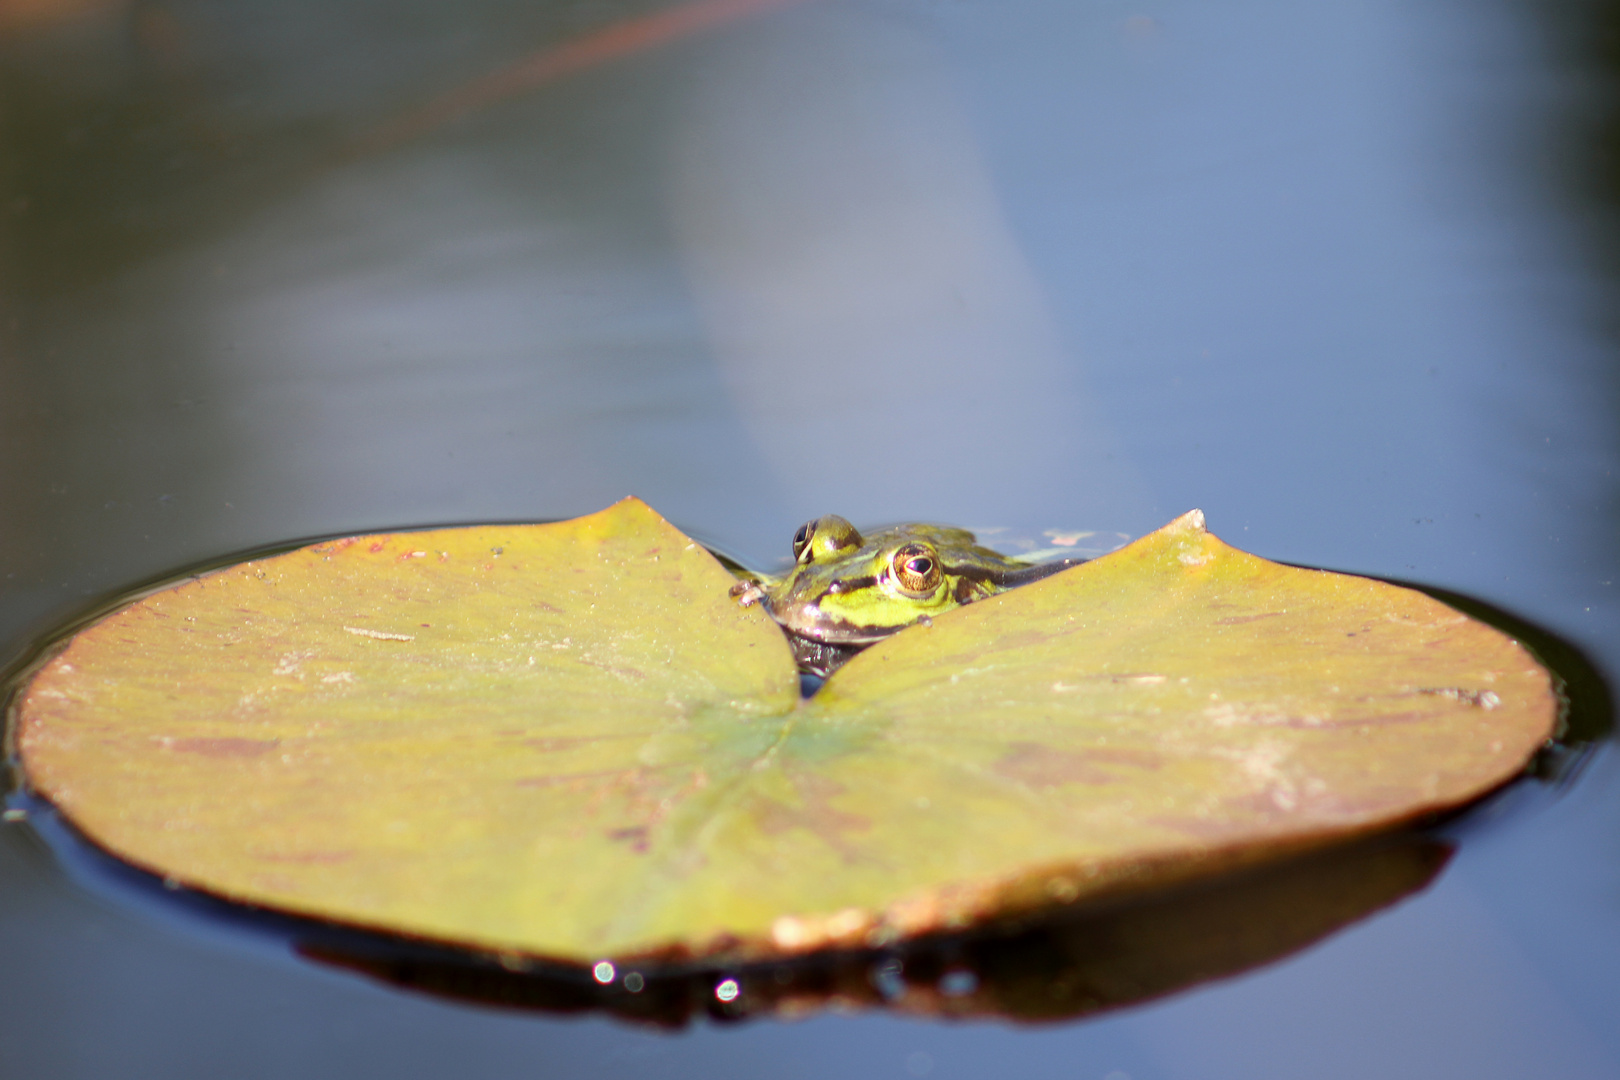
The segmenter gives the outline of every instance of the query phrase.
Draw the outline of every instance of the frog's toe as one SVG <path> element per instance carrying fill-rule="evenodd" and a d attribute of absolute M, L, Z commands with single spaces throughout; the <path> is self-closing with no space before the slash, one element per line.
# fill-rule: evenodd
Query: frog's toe
<path fill-rule="evenodd" d="M 763 588 L 758 581 L 741 580 L 732 585 L 729 591 L 729 595 L 743 606 L 751 606 L 764 598 L 765 593 Z"/>

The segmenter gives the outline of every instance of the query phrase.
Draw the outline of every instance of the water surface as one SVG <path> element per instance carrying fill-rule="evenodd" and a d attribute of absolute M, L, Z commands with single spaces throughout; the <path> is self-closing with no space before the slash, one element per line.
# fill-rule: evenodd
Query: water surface
<path fill-rule="evenodd" d="M 731 4 L 722 18 L 657 22 L 674 0 L 548 4 L 109 3 L 0 16 L 0 655 L 18 655 L 51 627 L 143 580 L 228 553 L 308 536 L 434 523 L 569 517 L 636 493 L 683 527 L 760 565 L 773 560 L 802 519 L 833 511 L 861 523 L 917 517 L 1037 533 L 1052 526 L 1142 533 L 1197 505 L 1226 541 L 1275 559 L 1425 583 L 1494 604 L 1582 649 L 1604 675 L 1620 671 L 1617 560 L 1612 126 L 1606 4 L 1181 2 L 914 0 Z M 1564 784 L 1527 784 L 1446 828 L 1459 849 L 1429 889 L 1300 953 L 1242 976 L 1086 1021 L 1035 1027 L 861 1015 L 652 1033 L 600 1018 L 560 1019 L 412 996 L 85 886 L 17 826 L 0 830 L 0 1064 L 36 1077 L 462 1075 L 1261 1077 L 1608 1077 L 1620 1072 L 1620 769 L 1603 748 Z M 484 81 L 540 57 L 542 77 Z"/>

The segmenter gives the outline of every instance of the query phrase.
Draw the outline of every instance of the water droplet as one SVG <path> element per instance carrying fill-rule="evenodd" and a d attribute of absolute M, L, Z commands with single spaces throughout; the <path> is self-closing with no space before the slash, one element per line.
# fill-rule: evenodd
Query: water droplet
<path fill-rule="evenodd" d="M 604 960 L 595 964 L 592 970 L 593 976 L 598 983 L 604 985 L 612 983 L 616 973 L 614 965 L 608 961 Z"/>
<path fill-rule="evenodd" d="M 720 982 L 715 989 L 715 997 L 723 1003 L 729 1003 L 735 1001 L 740 993 L 740 987 L 736 980 L 728 978 Z"/>
<path fill-rule="evenodd" d="M 630 972 L 624 976 L 623 983 L 625 989 L 632 993 L 638 993 L 642 991 L 645 985 L 645 981 L 642 975 L 636 972 Z"/>
<path fill-rule="evenodd" d="M 869 980 L 878 993 L 888 1001 L 904 996 L 907 988 L 903 976 L 903 964 L 899 958 L 889 958 L 873 966 L 869 974 Z"/>

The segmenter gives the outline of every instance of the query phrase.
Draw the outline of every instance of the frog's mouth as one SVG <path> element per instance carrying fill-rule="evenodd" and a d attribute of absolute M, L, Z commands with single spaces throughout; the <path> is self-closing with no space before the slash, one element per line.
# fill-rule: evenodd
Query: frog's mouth
<path fill-rule="evenodd" d="M 841 619 L 832 618 L 804 628 L 795 627 L 779 621 L 779 625 L 792 636 L 831 645 L 863 647 L 873 644 L 916 623 L 912 622 L 891 627 L 858 626 Z"/>
<path fill-rule="evenodd" d="M 823 680 L 864 648 L 904 627 L 873 633 L 868 627 L 865 633 L 856 633 L 857 627 L 842 620 L 822 620 L 819 624 L 799 629 L 789 624 L 775 609 L 768 595 L 762 594 L 756 600 L 784 632 L 802 677 L 813 677 L 811 684 L 801 684 L 801 690 L 807 697 L 820 687 L 818 680 Z"/>
<path fill-rule="evenodd" d="M 911 623 L 889 627 L 860 625 L 841 618 L 826 616 L 817 605 L 805 605 L 798 608 L 801 612 L 814 615 L 810 620 L 789 622 L 772 607 L 768 597 L 761 601 L 767 612 L 790 637 L 829 645 L 863 647 L 881 640 L 904 628 Z"/>

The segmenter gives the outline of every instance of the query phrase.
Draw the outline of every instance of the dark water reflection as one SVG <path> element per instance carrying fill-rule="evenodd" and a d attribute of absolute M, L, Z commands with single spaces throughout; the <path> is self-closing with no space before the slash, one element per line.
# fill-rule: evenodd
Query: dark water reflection
<path fill-rule="evenodd" d="M 423 950 L 412 956 L 393 943 L 333 940 L 300 942 L 299 954 L 415 991 L 468 1002 L 553 1013 L 599 1011 L 633 1022 L 676 1028 L 702 1017 L 723 1020 L 807 1017 L 821 1012 L 884 1009 L 906 1016 L 933 1019 L 995 1019 L 1027 1024 L 1071 1020 L 1162 996 L 1275 961 L 1428 886 L 1450 855 L 1447 845 L 1423 837 L 1402 837 L 1332 851 L 1154 897 L 1147 902 L 1044 919 L 1035 924 L 970 938 L 925 941 L 885 952 L 836 954 L 797 963 L 647 977 L 640 972 L 618 973 L 607 987 L 581 972 L 573 979 L 507 970 L 501 964 Z"/>
<path fill-rule="evenodd" d="M 405 524 L 568 517 L 634 492 L 686 527 L 757 563 L 777 555 L 798 521 L 818 514 L 1144 532 L 1197 504 L 1225 539 L 1270 557 L 1422 582 L 1513 611 L 1620 671 L 1615 495 L 1614 178 L 1612 4 L 1467 4 L 902 0 L 777 5 L 662 39 L 379 145 L 376 136 L 508 65 L 668 9 L 673 1 L 527 4 L 108 3 L 0 7 L 0 654 L 130 583 L 214 556 L 296 537 Z M 1619 776 L 1605 751 L 1568 787 L 1522 786 L 1447 829 L 1458 854 L 1424 893 L 1272 966 L 1128 1011 L 1035 1030 L 866 1016 L 655 1035 L 423 1001 L 82 891 L 14 829 L 0 831 L 0 1061 L 21 1076 L 690 1071 L 707 1075 L 1608 1076 L 1620 1071 Z"/>

